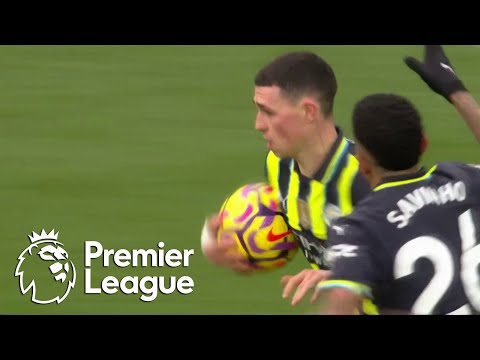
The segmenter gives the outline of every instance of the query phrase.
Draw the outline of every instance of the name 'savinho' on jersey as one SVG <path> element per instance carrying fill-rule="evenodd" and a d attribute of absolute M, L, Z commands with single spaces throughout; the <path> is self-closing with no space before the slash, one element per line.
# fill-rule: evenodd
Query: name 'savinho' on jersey
<path fill-rule="evenodd" d="M 408 194 L 397 202 L 397 209 L 390 211 L 387 215 L 386 219 L 392 224 L 396 224 L 397 228 L 402 228 L 408 225 L 410 220 L 415 214 L 419 210 L 428 205 L 443 205 L 447 203 L 456 201 L 460 202 L 466 200 L 466 187 L 464 182 L 459 181 L 454 183 L 450 182 L 438 188 L 426 187 L 421 187 Z"/>

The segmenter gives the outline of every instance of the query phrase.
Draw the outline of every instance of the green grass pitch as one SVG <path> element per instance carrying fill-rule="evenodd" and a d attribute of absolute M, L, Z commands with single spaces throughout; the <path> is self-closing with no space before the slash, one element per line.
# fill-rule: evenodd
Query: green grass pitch
<path fill-rule="evenodd" d="M 335 110 L 336 121 L 351 136 L 350 117 L 353 104 L 363 96 L 375 92 L 396 92 L 408 97 L 420 108 L 430 140 L 430 149 L 423 161 L 427 166 L 441 160 L 478 161 L 478 146 L 466 126 L 448 103 L 428 89 L 402 62 L 404 55 L 422 56 L 422 46 L 406 46 L 0 46 L 0 162 L 2 170 L 0 177 L 0 314 L 301 314 L 310 311 L 306 303 L 294 309 L 281 296 L 282 288 L 279 281 L 283 274 L 298 272 L 307 265 L 301 254 L 288 266 L 275 272 L 248 277 L 235 276 L 227 271 L 214 268 L 201 256 L 199 235 L 205 216 L 218 210 L 226 195 L 242 184 L 263 179 L 264 144 L 260 135 L 254 132 L 253 78 L 257 69 L 277 55 L 290 50 L 313 50 L 330 62 L 337 74 L 339 87 Z M 163 241 L 166 248 L 195 249 L 188 268 L 104 268 L 97 260 L 92 267 L 93 282 L 108 276 L 189 276 L 196 282 L 192 294 L 159 295 L 154 302 L 142 302 L 136 294 L 84 294 L 84 243 L 89 240 L 99 241 L 108 249 L 148 249 Z M 52 229 L 59 230 L 59 240 L 64 244 L 77 271 L 77 282 L 66 300 L 59 304 L 38 305 L 31 302 L 29 294 L 22 296 L 14 272 L 19 254 L 29 244 L 28 233 Z M 472 46 L 445 46 L 457 71 L 473 94 L 480 94 L 479 68 L 480 48 Z"/>

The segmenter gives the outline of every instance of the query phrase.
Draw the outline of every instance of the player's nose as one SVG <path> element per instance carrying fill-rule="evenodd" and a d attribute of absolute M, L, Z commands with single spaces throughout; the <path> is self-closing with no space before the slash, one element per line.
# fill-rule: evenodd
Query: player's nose
<path fill-rule="evenodd" d="M 261 113 L 259 112 L 256 117 L 255 124 L 255 130 L 262 132 L 265 132 L 267 129 L 267 123 Z"/>

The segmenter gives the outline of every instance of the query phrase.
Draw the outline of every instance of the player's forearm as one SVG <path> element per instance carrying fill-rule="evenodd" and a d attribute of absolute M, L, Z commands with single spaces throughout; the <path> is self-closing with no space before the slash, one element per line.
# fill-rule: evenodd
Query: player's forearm
<path fill-rule="evenodd" d="M 452 103 L 465 121 L 475 136 L 478 142 L 480 142 L 480 107 L 476 101 L 470 93 L 466 91 L 460 91 L 451 95 L 450 99 Z"/>
<path fill-rule="evenodd" d="M 326 306 L 321 312 L 321 314 L 326 315 L 351 315 L 358 314 L 358 310 L 360 307 L 362 298 L 359 296 L 347 290 L 340 288 L 336 288 L 328 290 L 327 297 Z"/>

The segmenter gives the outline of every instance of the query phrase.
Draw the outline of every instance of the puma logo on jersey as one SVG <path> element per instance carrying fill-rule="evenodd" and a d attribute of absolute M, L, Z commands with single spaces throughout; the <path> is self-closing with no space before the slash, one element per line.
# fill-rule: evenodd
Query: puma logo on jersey
<path fill-rule="evenodd" d="M 345 235 L 345 231 L 343 227 L 337 225 L 333 225 L 332 228 L 332 230 L 336 232 L 337 235 L 341 235 L 341 236 Z"/>

